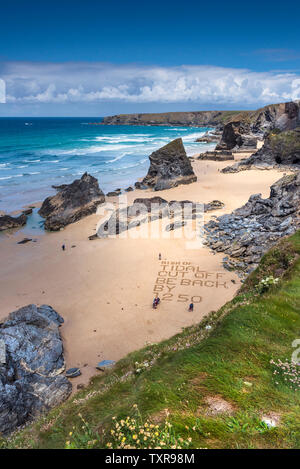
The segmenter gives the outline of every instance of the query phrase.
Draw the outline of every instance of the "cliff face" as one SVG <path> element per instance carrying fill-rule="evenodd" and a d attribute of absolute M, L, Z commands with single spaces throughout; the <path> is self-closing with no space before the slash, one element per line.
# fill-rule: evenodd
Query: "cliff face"
<path fill-rule="evenodd" d="M 189 126 L 205 126 L 209 125 L 213 126 L 222 125 L 226 122 L 234 117 L 240 111 L 200 111 L 198 112 L 178 112 L 156 113 L 134 114 L 124 114 L 105 117 L 102 123 L 106 125 L 162 125 L 174 126 L 178 125 Z"/>
<path fill-rule="evenodd" d="M 230 150 L 234 148 L 247 147 L 249 142 L 256 137 L 263 138 L 271 131 L 275 129 L 282 131 L 292 130 L 300 125 L 300 102 L 289 102 L 272 105 L 247 113 L 242 113 L 235 116 L 231 121 L 226 123 L 224 127 L 222 137 L 217 149 L 222 150 Z"/>
<path fill-rule="evenodd" d="M 105 117 L 102 124 L 109 125 L 163 125 L 174 126 L 178 125 L 187 126 L 222 126 L 231 122 L 238 122 L 244 125 L 249 125 L 254 133 L 264 134 L 265 132 L 274 128 L 278 128 L 281 130 L 290 130 L 300 125 L 300 106 L 298 101 L 285 103 L 275 104 L 266 106 L 255 111 L 206 111 L 184 112 L 151 113 L 135 114 L 123 114 Z"/>

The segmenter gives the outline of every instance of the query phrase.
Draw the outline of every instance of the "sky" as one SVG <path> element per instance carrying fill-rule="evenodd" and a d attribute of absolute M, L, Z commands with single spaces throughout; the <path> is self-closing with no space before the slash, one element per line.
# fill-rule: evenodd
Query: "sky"
<path fill-rule="evenodd" d="M 130 0 L 105 1 L 101 0 L 15 0 L 1 5 L 0 56 L 0 116 L 100 116 L 130 112 L 160 112 L 180 110 L 251 109 L 271 103 L 300 99 L 300 36 L 299 32 L 300 2 L 294 1 L 201 1 L 154 0 L 150 2 Z"/>

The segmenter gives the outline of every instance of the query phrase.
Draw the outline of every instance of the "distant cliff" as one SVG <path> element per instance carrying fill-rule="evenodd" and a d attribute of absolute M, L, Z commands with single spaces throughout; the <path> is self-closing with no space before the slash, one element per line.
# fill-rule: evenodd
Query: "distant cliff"
<path fill-rule="evenodd" d="M 176 126 L 178 125 L 183 126 L 216 126 L 220 124 L 223 125 L 234 118 L 241 111 L 197 111 L 195 112 L 176 112 L 156 113 L 134 114 L 123 114 L 105 117 L 102 124 L 109 125 L 152 125 L 163 126 L 161 125 Z"/>
<path fill-rule="evenodd" d="M 218 126 L 222 127 L 231 122 L 238 122 L 244 127 L 251 128 L 252 132 L 263 135 L 265 131 L 269 130 L 275 127 L 285 130 L 295 128 L 299 123 L 299 102 L 291 102 L 289 103 L 271 104 L 257 110 L 251 111 L 206 111 L 184 112 L 151 113 L 137 114 L 123 114 L 105 117 L 101 124 L 110 125 L 157 125 L 178 126 Z"/>

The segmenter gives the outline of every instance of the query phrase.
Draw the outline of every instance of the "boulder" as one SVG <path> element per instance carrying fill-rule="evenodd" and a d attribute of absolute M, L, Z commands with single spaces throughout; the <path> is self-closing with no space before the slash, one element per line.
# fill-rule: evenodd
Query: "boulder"
<path fill-rule="evenodd" d="M 155 191 L 168 189 L 183 184 L 188 184 L 196 181 L 197 177 L 194 173 L 191 163 L 186 154 L 183 144 L 182 139 L 179 138 L 174 140 L 150 155 L 150 167 L 146 176 L 143 180 L 140 187 L 144 186 L 153 188 Z"/>
<path fill-rule="evenodd" d="M 225 205 L 224 203 L 218 200 L 214 200 L 208 203 L 209 204 L 204 204 L 204 212 L 215 211 L 213 210 L 218 210 L 224 207 Z"/>
<path fill-rule="evenodd" d="M 114 191 L 109 192 L 105 195 L 108 197 L 112 197 L 121 195 L 121 189 L 117 189 Z"/>
<path fill-rule="evenodd" d="M 63 318 L 49 306 L 45 305 L 38 307 L 34 305 L 29 305 L 11 313 L 8 317 L 0 326 L 0 343 L 5 345 L 5 360 L 1 359 L 0 366 L 0 434 L 8 434 L 27 422 L 44 413 L 62 402 L 70 395 L 72 387 L 68 380 L 62 374 L 65 368 L 62 340 L 59 331 L 59 327 L 63 322 Z"/>
<path fill-rule="evenodd" d="M 66 371 L 66 377 L 69 378 L 73 378 L 77 377 L 81 375 L 81 372 L 79 368 L 75 367 L 73 368 L 71 368 Z"/>
<path fill-rule="evenodd" d="M 105 371 L 106 369 L 110 369 L 114 367 L 116 362 L 112 360 L 103 360 L 97 364 L 96 368 L 101 371 Z"/>
<path fill-rule="evenodd" d="M 0 231 L 2 231 L 10 229 L 15 229 L 20 228 L 25 225 L 27 221 L 27 217 L 25 214 L 21 214 L 21 215 L 17 217 L 13 217 L 5 214 L 1 216 L 0 217 Z"/>
<path fill-rule="evenodd" d="M 40 215 L 45 218 L 45 230 L 57 231 L 64 227 L 81 219 L 86 216 L 96 212 L 98 205 L 99 205 L 105 202 L 105 195 L 99 187 L 97 179 L 90 175 L 85 173 L 81 178 L 68 185 L 57 186 L 58 188 L 58 193 L 51 197 L 45 199 L 39 212 Z"/>
<path fill-rule="evenodd" d="M 24 239 L 18 242 L 17 244 L 21 245 L 22 244 L 27 244 L 29 242 L 34 241 L 30 238 L 24 238 Z"/>

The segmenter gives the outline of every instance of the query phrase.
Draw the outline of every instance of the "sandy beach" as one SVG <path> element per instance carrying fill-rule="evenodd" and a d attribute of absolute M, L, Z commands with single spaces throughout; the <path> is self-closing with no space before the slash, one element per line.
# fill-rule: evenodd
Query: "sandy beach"
<path fill-rule="evenodd" d="M 100 239 L 89 241 L 87 237 L 94 233 L 99 219 L 99 215 L 92 215 L 58 232 L 35 236 L 36 242 L 22 245 L 16 243 L 25 237 L 20 233 L 3 235 L 0 242 L 1 263 L 0 282 L 0 319 L 5 318 L 11 311 L 28 304 L 50 304 L 66 320 L 61 329 L 64 342 L 66 363 L 67 368 L 79 366 L 83 375 L 73 380 L 74 390 L 78 384 L 87 383 L 90 377 L 99 372 L 95 368 L 98 362 L 104 359 L 118 360 L 129 352 L 144 346 L 148 342 L 156 342 L 170 337 L 185 327 L 198 322 L 209 312 L 217 309 L 232 298 L 240 285 L 238 275 L 224 270 L 222 263 L 223 254 L 214 254 L 207 248 L 188 250 L 184 239 Z M 205 214 L 205 223 L 213 216 L 229 213 L 246 202 L 251 194 L 260 193 L 266 198 L 269 194 L 269 187 L 283 175 L 277 170 L 262 171 L 256 170 L 224 175 L 220 170 L 232 162 L 194 161 L 193 167 L 198 179 L 195 183 L 160 192 L 138 191 L 128 193 L 129 204 L 137 197 L 152 197 L 156 195 L 168 200 L 190 200 L 194 202 L 207 203 L 216 199 L 225 203 L 224 209 Z M 152 301 L 157 292 L 162 300 L 157 310 L 152 308 Z M 194 312 L 188 312 L 189 301 L 194 301 Z M 248 155 L 236 154 L 236 161 Z M 62 252 L 61 246 L 64 242 L 67 251 Z M 116 203 L 116 199 L 110 198 L 109 202 Z M 171 278 L 168 284 L 164 279 Z"/>

